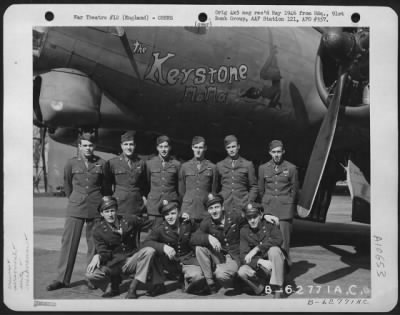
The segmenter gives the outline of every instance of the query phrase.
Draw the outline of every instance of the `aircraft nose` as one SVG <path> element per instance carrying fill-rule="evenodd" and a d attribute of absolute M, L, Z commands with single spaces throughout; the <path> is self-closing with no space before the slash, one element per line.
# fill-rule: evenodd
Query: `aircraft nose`
<path fill-rule="evenodd" d="M 350 56 L 355 46 L 355 39 L 353 35 L 349 33 L 340 31 L 339 30 L 335 30 L 323 34 L 321 41 L 321 46 L 335 59 L 339 62 L 342 62 L 350 58 Z"/>

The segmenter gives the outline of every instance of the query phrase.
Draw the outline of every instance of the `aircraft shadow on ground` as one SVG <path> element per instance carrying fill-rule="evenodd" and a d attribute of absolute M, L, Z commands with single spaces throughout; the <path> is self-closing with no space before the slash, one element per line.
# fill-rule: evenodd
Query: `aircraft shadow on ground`
<path fill-rule="evenodd" d="M 343 245 L 353 246 L 359 248 L 359 254 L 369 255 L 370 247 L 370 227 L 367 225 L 358 225 L 343 223 L 318 223 L 295 220 L 291 241 L 291 248 L 307 246 L 320 246 Z"/>
<path fill-rule="evenodd" d="M 294 282 L 295 279 L 308 272 L 308 271 L 316 266 L 316 264 L 312 263 L 309 262 L 305 260 L 300 260 L 302 261 L 297 261 L 292 263 L 290 271 L 287 277 L 288 282 Z"/>
<path fill-rule="evenodd" d="M 297 221 L 292 235 L 291 248 L 310 246 L 320 246 L 340 257 L 340 259 L 346 266 L 332 271 L 324 275 L 318 277 L 313 280 L 316 284 L 325 284 L 342 278 L 351 274 L 359 269 L 365 269 L 370 270 L 370 227 L 367 225 L 358 225 L 342 223 L 314 223 L 302 221 Z M 294 263 L 288 279 L 295 279 L 303 274 L 313 267 L 308 261 L 299 261 L 300 264 Z M 354 253 L 340 248 L 336 245 L 344 245 L 354 247 Z"/>
<path fill-rule="evenodd" d="M 364 269 L 371 270 L 371 265 L 370 260 L 365 258 L 364 254 L 359 254 L 357 247 L 355 248 L 356 252 L 352 253 L 333 246 L 323 246 L 325 248 L 341 257 L 342 262 L 348 265 L 348 266 L 335 270 L 324 275 L 316 278 L 313 281 L 318 284 L 324 284 L 344 277 L 354 272 L 359 269 Z"/>

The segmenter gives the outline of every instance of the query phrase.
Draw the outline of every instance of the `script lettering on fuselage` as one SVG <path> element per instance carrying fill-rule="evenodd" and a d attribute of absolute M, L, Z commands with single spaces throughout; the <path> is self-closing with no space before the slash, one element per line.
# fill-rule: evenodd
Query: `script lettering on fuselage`
<path fill-rule="evenodd" d="M 153 52 L 153 63 L 144 78 L 146 80 L 150 80 L 161 85 L 175 85 L 177 84 L 186 85 L 183 97 L 183 101 L 198 102 L 212 102 L 225 103 L 227 100 L 227 93 L 223 91 L 219 91 L 216 84 L 231 83 L 247 79 L 247 75 L 248 67 L 243 64 L 239 66 L 230 66 L 222 65 L 217 68 L 207 67 L 185 68 L 168 68 L 166 65 L 167 61 L 175 57 L 175 53 L 169 53 L 165 56 L 161 57 L 159 52 Z"/>

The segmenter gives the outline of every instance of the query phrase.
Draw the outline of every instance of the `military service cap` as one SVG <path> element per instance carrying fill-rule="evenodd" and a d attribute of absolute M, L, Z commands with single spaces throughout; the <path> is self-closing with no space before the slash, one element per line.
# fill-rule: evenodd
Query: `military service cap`
<path fill-rule="evenodd" d="M 104 196 L 102 199 L 102 201 L 98 209 L 99 212 L 101 212 L 107 209 L 111 209 L 112 208 L 117 209 L 117 201 L 114 197 L 110 196 Z"/>
<path fill-rule="evenodd" d="M 238 144 L 238 140 L 236 136 L 232 135 L 229 135 L 224 138 L 224 143 L 225 147 L 231 143 L 233 142 L 237 142 Z"/>
<path fill-rule="evenodd" d="M 249 217 L 261 214 L 261 213 L 263 210 L 262 206 L 260 204 L 256 203 L 249 203 L 243 208 L 244 214 L 247 217 Z"/>
<path fill-rule="evenodd" d="M 207 200 L 205 204 L 207 209 L 211 206 L 217 203 L 220 203 L 222 206 L 224 200 L 222 196 L 218 194 L 214 195 L 210 193 L 207 198 Z"/>
<path fill-rule="evenodd" d="M 121 143 L 128 141 L 134 141 L 134 137 L 136 133 L 134 130 L 129 130 L 131 131 L 126 131 L 125 133 L 121 135 Z"/>
<path fill-rule="evenodd" d="M 169 137 L 165 135 L 160 135 L 162 136 L 157 137 L 156 143 L 158 144 L 156 145 L 162 144 L 160 143 L 167 142 L 169 145 L 170 143 L 170 139 Z"/>
<path fill-rule="evenodd" d="M 205 138 L 200 136 L 196 136 L 194 137 L 193 137 L 192 141 L 192 145 L 194 145 L 198 144 L 202 142 L 204 142 L 204 144 L 206 143 L 205 140 Z"/>
<path fill-rule="evenodd" d="M 164 216 L 165 215 L 170 211 L 176 208 L 177 209 L 179 210 L 179 203 L 177 200 L 173 200 L 167 201 L 169 200 L 163 200 L 160 205 L 159 208 L 159 213 Z"/>
<path fill-rule="evenodd" d="M 278 140 L 274 140 L 270 142 L 269 147 L 269 151 L 270 151 L 277 147 L 282 147 L 283 150 L 283 145 L 282 141 Z"/>

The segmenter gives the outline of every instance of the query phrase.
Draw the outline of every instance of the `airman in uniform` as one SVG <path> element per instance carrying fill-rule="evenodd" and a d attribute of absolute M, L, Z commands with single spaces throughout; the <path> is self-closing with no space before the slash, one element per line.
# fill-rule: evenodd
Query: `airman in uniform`
<path fill-rule="evenodd" d="M 163 135 L 157 138 L 157 147 L 158 155 L 146 162 L 146 167 L 147 181 L 150 185 L 150 191 L 147 200 L 147 212 L 149 217 L 153 222 L 154 227 L 163 221 L 162 217 L 158 211 L 162 200 L 179 200 L 178 191 L 180 162 L 170 156 L 171 147 L 170 142 L 171 142 L 168 136 Z"/>
<path fill-rule="evenodd" d="M 192 244 L 196 246 L 196 256 L 205 277 L 210 293 L 212 294 L 216 293 L 218 289 L 214 279 L 222 286 L 226 288 L 233 287 L 235 277 L 240 265 L 240 228 L 244 221 L 241 216 L 233 211 L 226 215 L 223 205 L 223 198 L 219 195 L 210 194 L 206 203 L 206 207 L 208 210 L 209 216 L 202 221 L 199 228 L 193 235 L 192 240 Z"/>
<path fill-rule="evenodd" d="M 215 164 L 204 158 L 207 148 L 205 140 L 203 137 L 195 136 L 192 141 L 193 159 L 182 164 L 179 174 L 179 191 L 183 199 L 181 211 L 189 214 L 190 218 L 195 220 L 195 222 L 199 222 L 208 214 L 204 204 L 207 200 L 207 195 L 211 192 L 215 192 L 217 183 L 216 168 Z"/>
<path fill-rule="evenodd" d="M 94 156 L 95 142 L 95 134 L 85 132 L 79 135 L 78 144 L 79 152 L 78 156 L 68 160 L 64 170 L 64 187 L 66 195 L 68 198 L 67 215 L 63 232 L 57 279 L 47 286 L 48 291 L 59 289 L 69 285 L 73 270 L 83 227 L 86 222 L 86 237 L 88 249 L 87 256 L 87 261 L 90 262 L 94 254 L 95 249 L 92 234 L 95 218 L 99 215 L 97 210 L 104 194 L 109 194 L 110 187 L 106 180 L 105 169 L 106 161 L 95 155 Z"/>
<path fill-rule="evenodd" d="M 122 154 L 119 156 L 111 159 L 107 162 L 108 172 L 107 172 L 110 176 L 109 184 L 112 184 L 114 192 L 113 196 L 115 197 L 118 202 L 118 215 L 139 215 L 143 212 L 144 202 L 143 197 L 145 193 L 146 183 L 145 162 L 142 160 L 134 153 L 135 147 L 134 131 L 128 131 L 121 136 L 121 144 Z"/>
<path fill-rule="evenodd" d="M 179 205 L 177 201 L 170 201 L 164 200 L 160 206 L 160 214 L 165 218 L 163 222 L 151 231 L 144 243 L 144 246 L 149 246 L 155 249 L 158 255 L 159 261 L 163 269 L 169 273 L 177 276 L 180 278 L 183 274 L 184 286 L 184 292 L 189 293 L 197 293 L 201 291 L 200 285 L 204 282 L 204 276 L 197 260 L 191 244 L 191 239 L 192 233 L 196 230 L 188 215 L 184 214 L 179 218 Z M 158 291 L 165 291 L 165 288 Z"/>
<path fill-rule="evenodd" d="M 258 181 L 259 191 L 262 197 L 262 203 L 265 213 L 273 215 L 279 218 L 279 225 L 283 238 L 283 243 L 282 247 L 286 252 L 289 258 L 290 240 L 294 212 L 296 208 L 296 202 L 298 190 L 298 176 L 296 166 L 283 159 L 284 152 L 284 147 L 282 141 L 278 140 L 273 140 L 269 145 L 269 153 L 272 159 L 259 167 Z"/>
<path fill-rule="evenodd" d="M 126 217 L 117 215 L 117 201 L 114 197 L 105 196 L 99 209 L 102 220 L 98 222 L 94 228 L 93 235 L 96 250 L 96 254 L 87 268 L 86 276 L 88 280 L 96 286 L 101 283 L 107 280 L 108 284 L 103 297 L 112 297 L 120 294 L 119 286 L 122 280 L 122 274 L 130 275 L 134 273 L 134 278 L 130 285 L 126 298 L 133 299 L 137 298 L 136 292 L 136 288 L 139 282 L 146 283 L 151 269 L 152 273 L 153 284 L 158 284 L 157 281 L 162 282 L 162 275 L 156 276 L 157 268 L 153 268 L 153 258 L 155 254 L 155 249 L 148 247 L 138 250 L 136 239 L 137 231 L 149 224 L 149 221 L 134 215 L 130 215 Z"/>
<path fill-rule="evenodd" d="M 237 138 L 233 135 L 228 135 L 224 140 L 225 149 L 228 155 L 225 159 L 217 163 L 217 171 L 219 180 L 220 190 L 219 192 L 222 196 L 224 200 L 224 207 L 227 212 L 233 211 L 238 214 L 241 214 L 243 208 L 247 203 L 255 201 L 258 195 L 258 189 L 254 166 L 252 162 L 245 159 L 239 155 L 240 145 Z"/>
<path fill-rule="evenodd" d="M 248 223 L 241 228 L 240 235 L 240 254 L 242 265 L 238 271 L 239 277 L 247 283 L 257 296 L 268 292 L 264 291 L 267 278 L 266 276 L 270 275 L 269 285 L 273 288 L 271 290 L 274 294 L 274 298 L 279 298 L 283 296 L 283 289 L 285 266 L 285 256 L 280 247 L 282 243 L 282 236 L 278 227 L 262 219 L 262 209 L 261 205 L 255 204 L 248 204 L 245 210 L 245 217 Z"/>

